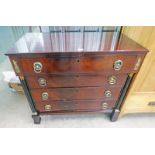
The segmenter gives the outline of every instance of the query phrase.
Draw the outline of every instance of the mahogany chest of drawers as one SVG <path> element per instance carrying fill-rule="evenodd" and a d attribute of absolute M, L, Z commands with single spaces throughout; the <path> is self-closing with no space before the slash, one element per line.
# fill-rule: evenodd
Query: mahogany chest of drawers
<path fill-rule="evenodd" d="M 134 74 L 138 72 L 147 51 L 147 50 L 125 36 L 120 36 L 120 38 L 115 49 L 110 49 L 109 42 L 104 42 L 105 47 L 102 46 L 103 42 L 100 43 L 100 48 L 89 50 L 85 47 L 78 49 L 71 48 L 72 42 L 68 45 L 68 41 L 66 36 L 65 49 L 63 50 L 54 48 L 56 42 L 49 33 L 28 33 L 16 42 L 16 44 L 9 50 L 7 54 L 17 75 L 19 76 L 33 114 L 34 123 L 40 123 L 41 118 L 40 114 L 57 114 L 70 113 L 93 112 L 110 112 L 112 121 L 116 121 L 119 111 L 119 109 L 126 93 L 131 80 Z"/>

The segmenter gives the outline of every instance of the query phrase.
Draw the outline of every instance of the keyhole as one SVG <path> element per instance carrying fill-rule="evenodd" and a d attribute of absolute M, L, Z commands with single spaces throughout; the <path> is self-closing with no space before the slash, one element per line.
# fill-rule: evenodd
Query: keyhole
<path fill-rule="evenodd" d="M 79 58 L 77 61 L 78 62 L 80 62 Z"/>

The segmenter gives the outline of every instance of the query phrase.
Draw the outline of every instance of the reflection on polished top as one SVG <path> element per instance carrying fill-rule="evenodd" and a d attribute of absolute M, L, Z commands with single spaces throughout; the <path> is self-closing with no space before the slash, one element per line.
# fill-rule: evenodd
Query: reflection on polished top
<path fill-rule="evenodd" d="M 10 50 L 8 50 L 7 54 L 29 53 L 41 53 L 62 52 L 93 52 L 97 51 L 106 52 L 129 51 L 135 51 L 133 50 L 140 51 L 146 51 L 145 49 L 138 44 L 133 41 L 125 36 L 120 36 L 119 42 L 118 39 L 119 35 L 114 32 L 83 32 L 85 33 L 75 32 L 62 33 L 56 32 L 58 33 L 28 33 L 18 40 Z"/>

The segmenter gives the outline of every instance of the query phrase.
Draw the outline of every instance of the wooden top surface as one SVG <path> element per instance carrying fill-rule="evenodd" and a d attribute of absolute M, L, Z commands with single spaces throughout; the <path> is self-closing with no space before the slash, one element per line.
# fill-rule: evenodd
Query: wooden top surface
<path fill-rule="evenodd" d="M 55 36 L 54 34 L 46 33 L 28 33 L 26 34 L 22 37 L 14 44 L 12 48 L 10 48 L 6 54 L 7 55 L 14 54 L 35 53 L 44 53 L 73 52 L 122 52 L 126 51 L 131 52 L 135 51 L 136 52 L 145 52 L 149 51 L 124 35 L 121 35 L 118 43 L 114 42 L 113 39 L 114 38 L 112 33 L 108 33 L 105 35 L 99 36 L 98 32 L 93 32 L 93 34 L 90 33 L 85 35 L 84 37 L 79 33 L 64 33 L 66 34 L 60 36 L 60 35 Z M 92 35 L 93 35 L 92 39 L 90 39 Z"/>

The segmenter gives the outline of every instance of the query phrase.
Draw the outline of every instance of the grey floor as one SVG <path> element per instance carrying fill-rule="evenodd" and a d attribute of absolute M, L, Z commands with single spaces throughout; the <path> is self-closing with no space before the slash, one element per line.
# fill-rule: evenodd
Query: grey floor
<path fill-rule="evenodd" d="M 126 115 L 120 119 L 116 122 L 110 122 L 109 117 L 105 114 L 89 114 L 67 115 L 60 115 L 46 116 L 42 116 L 42 121 L 40 125 L 37 125 L 33 124 L 33 121 L 31 117 L 31 111 L 28 105 L 27 99 L 24 95 L 16 93 L 11 91 L 8 86 L 3 80 L 2 72 L 7 70 L 12 70 L 12 68 L 8 59 L 8 58 L 4 57 L 0 57 L 0 127 L 3 128 L 7 127 L 8 128 L 12 127 L 15 128 L 20 128 L 34 127 L 32 128 L 39 127 L 43 127 L 47 128 L 49 127 L 54 128 L 58 127 L 59 128 L 74 128 L 72 127 L 81 128 L 118 128 L 141 128 L 145 127 L 154 128 L 155 126 L 155 114 L 134 114 Z"/>

